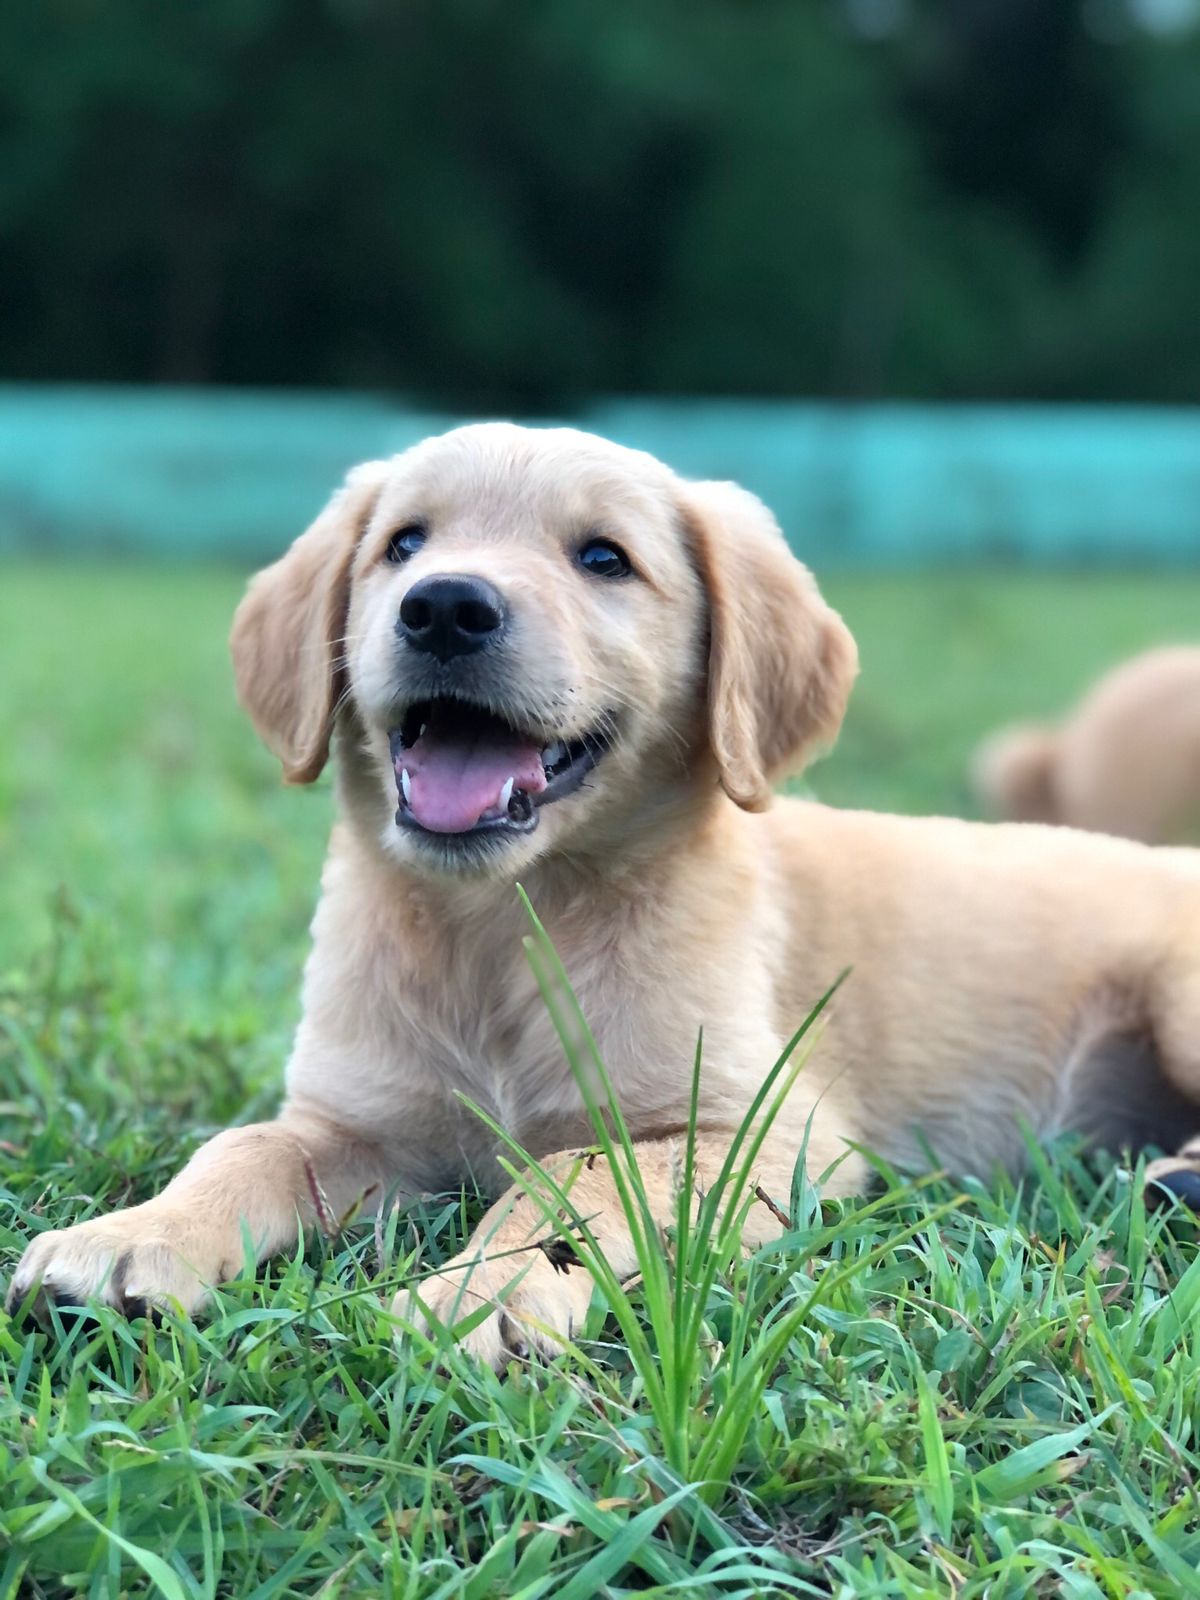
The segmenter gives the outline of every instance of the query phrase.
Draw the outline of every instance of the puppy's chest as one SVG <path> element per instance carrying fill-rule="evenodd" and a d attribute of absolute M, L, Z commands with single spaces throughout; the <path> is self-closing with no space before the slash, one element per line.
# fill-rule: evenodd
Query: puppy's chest
<path fill-rule="evenodd" d="M 519 1139 L 527 1129 L 555 1119 L 575 1120 L 582 1112 L 581 1096 L 562 1041 L 527 963 L 523 960 L 487 970 L 463 961 L 452 982 L 426 984 L 406 999 L 403 1030 L 422 1069 L 436 1078 L 448 1097 L 473 1101 Z"/>

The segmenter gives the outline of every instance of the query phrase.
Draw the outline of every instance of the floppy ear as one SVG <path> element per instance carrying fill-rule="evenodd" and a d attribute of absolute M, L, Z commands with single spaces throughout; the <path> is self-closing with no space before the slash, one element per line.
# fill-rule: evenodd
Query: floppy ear
<path fill-rule="evenodd" d="M 973 787 L 988 812 L 1004 820 L 1053 823 L 1060 817 L 1055 788 L 1055 772 L 1059 751 L 1059 738 L 1056 728 L 1042 724 L 1022 724 L 1003 729 L 986 739 L 973 758 L 971 772 Z"/>
<path fill-rule="evenodd" d="M 758 498 L 731 483 L 698 483 L 684 487 L 684 512 L 709 604 L 708 717 L 710 743 L 724 790 L 744 810 L 762 810 L 770 803 L 772 780 L 800 767 L 821 747 L 831 746 L 839 730 L 858 667 L 857 646 L 839 615 L 823 601 L 811 573 L 792 555 L 774 518 Z"/>
<path fill-rule="evenodd" d="M 343 647 L 353 557 L 378 498 L 388 463 L 372 462 L 356 468 L 309 529 L 296 540 L 284 557 L 254 577 L 234 617 L 231 646 L 238 697 L 266 745 L 280 759 L 286 783 L 312 783 L 326 764 L 336 708 L 344 685 Z"/>

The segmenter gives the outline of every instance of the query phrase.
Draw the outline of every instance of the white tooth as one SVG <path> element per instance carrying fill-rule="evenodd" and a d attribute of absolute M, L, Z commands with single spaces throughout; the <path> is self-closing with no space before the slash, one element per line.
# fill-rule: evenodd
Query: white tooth
<path fill-rule="evenodd" d="M 401 769 L 401 787 L 403 796 L 405 803 L 411 806 L 411 781 L 407 769 Z"/>
<path fill-rule="evenodd" d="M 418 740 L 423 737 L 426 731 L 427 725 L 426 723 L 422 723 L 417 736 Z"/>
<path fill-rule="evenodd" d="M 499 810 L 501 814 L 506 813 L 511 799 L 514 787 L 514 777 L 510 776 L 501 789 L 498 801 Z"/>
<path fill-rule="evenodd" d="M 552 767 L 560 761 L 565 752 L 565 748 L 562 741 L 555 741 L 544 750 L 542 756 L 543 767 Z"/>

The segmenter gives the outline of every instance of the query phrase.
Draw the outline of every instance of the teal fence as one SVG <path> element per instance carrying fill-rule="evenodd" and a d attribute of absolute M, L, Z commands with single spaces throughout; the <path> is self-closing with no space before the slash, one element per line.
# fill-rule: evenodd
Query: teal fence
<path fill-rule="evenodd" d="M 655 453 L 687 476 L 733 478 L 757 491 L 776 512 L 798 550 L 815 565 L 904 566 L 980 559 L 1099 564 L 1189 563 L 1200 560 L 1200 411 L 1091 407 L 835 406 L 800 403 L 598 402 L 569 421 Z M 219 556 L 251 564 L 277 552 L 306 524 L 352 463 L 398 450 L 461 419 L 362 395 L 0 387 L 0 550 Z"/>

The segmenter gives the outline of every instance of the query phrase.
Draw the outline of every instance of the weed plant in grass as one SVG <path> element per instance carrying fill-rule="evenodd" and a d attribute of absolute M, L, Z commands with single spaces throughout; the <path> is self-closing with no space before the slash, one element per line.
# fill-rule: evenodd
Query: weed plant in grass
<path fill-rule="evenodd" d="M 1025 1182 L 913 1180 L 881 1168 L 871 1196 L 826 1206 L 802 1179 L 780 1197 L 781 1239 L 753 1252 L 738 1248 L 752 1145 L 730 1164 L 726 1192 L 696 1217 L 682 1210 L 665 1240 L 646 1224 L 619 1120 L 603 1122 L 645 1257 L 638 1280 L 601 1283 L 584 1333 L 561 1362 L 495 1376 L 415 1339 L 397 1348 L 387 1305 L 400 1282 L 449 1258 L 481 1212 L 474 1196 L 436 1196 L 314 1243 L 225 1288 L 207 1324 L 56 1314 L 49 1333 L 0 1317 L 0 1595 L 548 1597 L 643 1594 L 903 1596 L 1175 1596 L 1200 1590 L 1198 1467 L 1200 1264 L 1191 1220 L 1144 1213 L 1138 1176 L 1117 1161 L 1032 1149 Z M 239 581 L 227 574 L 26 568 L 0 577 L 0 1248 L 6 1278 L 30 1233 L 149 1196 L 203 1137 L 230 1118 L 269 1114 L 295 1009 L 297 974 L 328 816 L 327 793 L 283 791 L 233 708 L 222 642 Z M 956 810 L 963 757 L 984 725 L 1070 699 L 1094 669 L 1158 636 L 1187 637 L 1200 583 L 968 578 L 830 584 L 863 642 L 864 678 L 841 753 L 813 775 L 818 792 L 842 802 Z M 549 1004 L 569 1006 L 569 990 L 534 934 Z M 765 1094 L 803 1068 L 804 1038 Z"/>
<path fill-rule="evenodd" d="M 580 1217 L 567 1220 L 601 1287 L 579 1345 L 552 1368 L 513 1367 L 502 1380 L 444 1349 L 395 1344 L 386 1300 L 404 1277 L 446 1260 L 476 1216 L 474 1202 L 446 1196 L 350 1229 L 227 1287 L 207 1325 L 56 1313 L 49 1334 L 0 1321 L 0 1593 L 217 1595 L 363 1594 L 584 1596 L 609 1593 L 928 1595 L 1112 1594 L 1190 1592 L 1200 1551 L 1194 1478 L 1200 1266 L 1190 1225 L 1145 1215 L 1136 1173 L 1036 1151 L 1026 1187 L 906 1183 L 883 1170 L 875 1197 L 826 1207 L 798 1180 L 778 1242 L 746 1253 L 737 1244 L 753 1161 L 749 1137 L 695 1220 L 682 1207 L 669 1241 L 647 1224 L 624 1128 L 597 1114 L 597 1138 L 623 1176 L 643 1272 L 630 1287 L 611 1281 Z M 3 999 L 6 1079 L 29 1114 L 7 1148 L 1 1245 L 13 1260 L 27 1228 L 60 1224 L 155 1189 L 180 1154 L 169 1094 L 134 1119 L 87 1065 L 128 1049 L 101 967 L 84 984 L 51 986 L 48 971 Z M 179 1041 L 184 1072 L 211 1063 L 213 1041 Z M 776 1067 L 775 1092 L 803 1065 L 799 1053 Z"/>

